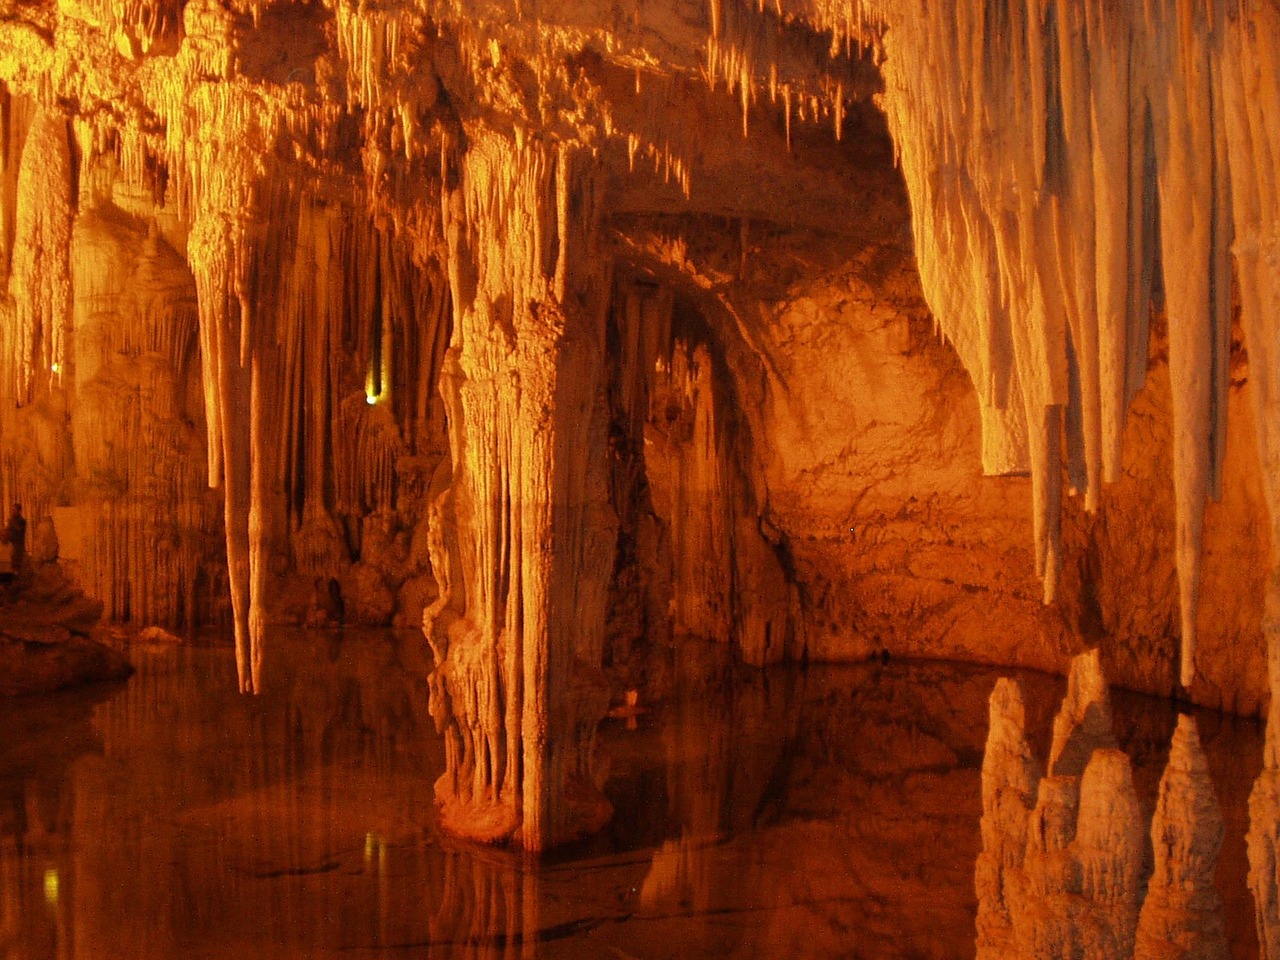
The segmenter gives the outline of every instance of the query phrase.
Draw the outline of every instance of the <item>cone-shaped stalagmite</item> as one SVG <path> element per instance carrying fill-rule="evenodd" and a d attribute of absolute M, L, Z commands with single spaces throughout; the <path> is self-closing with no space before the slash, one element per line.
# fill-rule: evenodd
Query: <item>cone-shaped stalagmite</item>
<path fill-rule="evenodd" d="M 1170 750 L 1169 761 L 1161 781 L 1150 835 L 1156 864 L 1140 914 L 1134 960 L 1160 960 L 1187 957 L 1226 957 L 1228 953 L 1223 924 L 1222 903 L 1215 886 L 1215 872 L 1223 835 L 1222 819 L 1194 719 L 1184 715 L 1179 718 Z"/>

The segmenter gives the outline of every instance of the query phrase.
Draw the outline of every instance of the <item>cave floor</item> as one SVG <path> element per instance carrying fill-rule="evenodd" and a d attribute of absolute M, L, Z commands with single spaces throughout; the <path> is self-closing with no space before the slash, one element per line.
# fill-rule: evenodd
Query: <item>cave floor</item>
<path fill-rule="evenodd" d="M 303 957 L 631 958 L 722 957 L 960 958 L 974 956 L 973 865 L 979 849 L 980 770 L 988 694 L 1000 671 L 938 663 L 775 668 L 762 673 L 733 666 L 711 649 L 681 650 L 675 697 L 634 721 L 608 720 L 601 728 L 615 818 L 602 834 L 530 864 L 508 851 L 460 845 L 438 834 L 431 785 L 443 768 L 443 748 L 427 713 L 425 649 L 418 635 L 295 633 L 273 637 L 264 695 L 238 696 L 231 651 L 223 642 L 132 649 L 138 676 L 125 684 L 0 703 L 0 959 Z M 1197 715 L 1227 827 L 1218 880 L 1235 957 L 1257 956 L 1252 904 L 1244 882 L 1248 792 L 1261 764 L 1261 728 L 1255 723 L 1203 711 Z M 1169 702 L 1117 694 L 1113 702 L 1121 745 L 1133 757 L 1138 793 L 1150 810 L 1177 714 Z M 1060 679 L 1022 672 L 1030 728 L 1041 756 L 1063 687 Z"/>

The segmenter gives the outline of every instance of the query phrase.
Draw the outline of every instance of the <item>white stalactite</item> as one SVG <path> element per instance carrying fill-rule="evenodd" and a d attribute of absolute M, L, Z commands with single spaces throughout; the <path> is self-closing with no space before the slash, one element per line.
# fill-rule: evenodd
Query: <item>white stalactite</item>
<path fill-rule="evenodd" d="M 9 328 L 4 342 L 5 394 L 23 403 L 32 401 L 37 385 L 50 386 L 60 383 L 68 362 L 66 333 L 70 317 L 70 275 L 69 260 L 72 224 L 72 176 L 68 125 L 65 117 L 55 110 L 44 108 L 37 110 L 26 139 L 17 180 L 17 199 L 10 289 L 16 305 L 15 324 Z"/>
<path fill-rule="evenodd" d="M 1276 258 L 1258 255 L 1276 234 L 1278 213 L 1268 165 L 1274 156 L 1274 11 L 1265 4 L 1152 0 L 1123 7 L 1095 0 L 1053 4 L 1027 0 L 994 7 L 874 1 L 846 4 L 818 3 L 818 22 L 846 37 L 852 29 L 850 6 L 880 23 L 886 109 L 912 203 L 916 250 L 925 294 L 944 333 L 955 345 L 979 392 L 988 471 L 1024 462 L 1032 473 L 1035 562 L 1050 602 L 1062 557 L 1057 535 L 1063 469 L 1088 511 L 1098 507 L 1102 482 L 1121 475 L 1126 410 L 1146 377 L 1148 316 L 1157 255 L 1163 268 L 1172 393 L 1177 565 L 1180 589 L 1183 686 L 1193 683 L 1205 499 L 1220 494 L 1225 450 L 1233 237 L 1243 319 L 1250 340 L 1251 378 L 1264 457 L 1274 458 L 1269 393 L 1275 364 L 1260 319 L 1278 283 Z M 1161 241 L 1156 251 L 1157 202 Z"/>

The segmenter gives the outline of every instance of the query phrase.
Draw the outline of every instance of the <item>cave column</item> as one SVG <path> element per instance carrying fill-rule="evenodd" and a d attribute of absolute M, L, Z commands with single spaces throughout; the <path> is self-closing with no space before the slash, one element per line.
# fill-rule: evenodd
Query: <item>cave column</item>
<path fill-rule="evenodd" d="M 600 671 L 607 596 L 616 536 L 616 518 L 608 501 L 605 450 L 607 406 L 604 382 L 604 326 L 609 276 L 595 248 L 600 191 L 595 159 L 586 149 L 479 133 L 474 135 L 443 200 L 455 326 L 440 382 L 449 417 L 452 477 L 433 507 L 432 558 L 442 593 L 424 615 L 424 629 L 435 653 L 437 669 L 431 681 L 433 715 L 447 738 L 447 770 L 435 786 L 446 828 L 485 841 L 513 840 L 536 851 L 600 826 L 608 814 L 593 768 L 594 729 L 607 704 Z"/>

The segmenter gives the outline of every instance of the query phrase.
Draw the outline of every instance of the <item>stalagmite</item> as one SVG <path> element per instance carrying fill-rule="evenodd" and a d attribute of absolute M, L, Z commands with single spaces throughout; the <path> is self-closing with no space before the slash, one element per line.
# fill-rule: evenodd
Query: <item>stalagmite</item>
<path fill-rule="evenodd" d="M 1095 649 L 1073 658 L 1069 672 L 1066 696 L 1053 724 L 1053 736 L 1049 759 L 1049 772 L 1056 776 L 1081 777 L 1095 750 L 1115 748 L 1116 744 L 1110 707 L 1108 685 L 1101 668 L 1099 650 Z"/>
<path fill-rule="evenodd" d="M 1223 823 L 1194 719 L 1182 714 L 1174 734 L 1167 767 L 1161 780 L 1151 833 L 1156 865 L 1139 918 L 1134 960 L 1182 957 L 1224 957 L 1228 955 L 1222 916 L 1222 903 L 1214 882 L 1217 859 L 1223 837 Z"/>
<path fill-rule="evenodd" d="M 990 697 L 990 724 L 983 757 L 982 780 L 983 817 L 981 823 L 983 847 L 975 870 L 978 906 L 976 925 L 978 960 L 1013 960 L 1020 955 L 1014 935 L 1012 913 L 1020 895 L 1021 870 L 1026 852 L 1030 812 L 1035 806 L 1042 771 L 1027 742 L 1025 731 L 1025 712 L 1021 690 L 1014 680 L 1000 679 Z"/>

